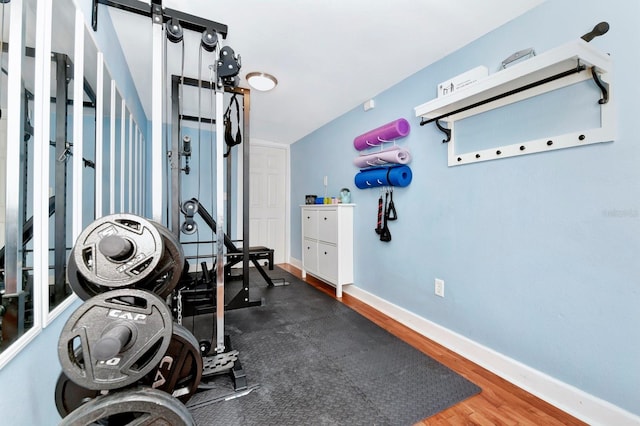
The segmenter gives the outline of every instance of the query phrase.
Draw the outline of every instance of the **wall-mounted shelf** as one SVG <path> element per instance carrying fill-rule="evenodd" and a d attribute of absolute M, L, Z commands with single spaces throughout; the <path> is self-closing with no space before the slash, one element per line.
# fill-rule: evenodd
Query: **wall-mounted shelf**
<path fill-rule="evenodd" d="M 608 76 L 612 69 L 612 62 L 610 56 L 600 51 L 582 39 L 578 39 L 490 75 L 463 89 L 415 107 L 416 116 L 422 118 L 421 125 L 433 122 L 445 133 L 446 139 L 442 142 L 449 142 L 449 166 L 457 165 L 506 157 L 601 142 L 612 141 L 614 137 L 614 120 Z M 475 152 L 456 153 L 454 139 L 454 122 L 461 119 L 583 81 L 592 78 L 601 90 L 601 98 L 595 101 L 601 105 L 601 122 L 599 128 L 542 138 L 506 146 L 501 146 Z"/>

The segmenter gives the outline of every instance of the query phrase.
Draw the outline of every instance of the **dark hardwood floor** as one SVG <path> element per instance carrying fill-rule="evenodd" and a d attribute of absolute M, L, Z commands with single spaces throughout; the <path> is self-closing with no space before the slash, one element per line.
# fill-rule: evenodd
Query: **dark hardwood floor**
<path fill-rule="evenodd" d="M 481 387 L 482 392 L 436 415 L 421 421 L 417 425 L 584 425 L 585 423 L 575 418 L 466 359 L 381 313 L 370 306 L 345 293 L 342 298 L 342 302 L 388 331 Z M 327 284 L 308 275 L 304 281 L 335 298 L 335 289 Z M 301 279 L 301 271 L 288 263 L 277 265 Z"/>

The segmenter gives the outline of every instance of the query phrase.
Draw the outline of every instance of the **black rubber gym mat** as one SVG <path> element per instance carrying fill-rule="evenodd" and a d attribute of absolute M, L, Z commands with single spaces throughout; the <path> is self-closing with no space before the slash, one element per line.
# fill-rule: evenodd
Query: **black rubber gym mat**
<path fill-rule="evenodd" d="M 290 285 L 268 289 L 252 276 L 251 298 L 263 299 L 264 305 L 230 311 L 225 314 L 226 332 L 230 336 L 233 349 L 239 350 L 239 358 L 247 376 L 248 391 L 235 393 L 229 376 L 218 376 L 213 384 L 215 388 L 197 394 L 187 403 L 198 425 L 411 425 L 480 392 L 480 388 L 446 367 L 400 340 L 346 306 L 280 269 L 275 269 L 270 275 L 284 278 Z"/>

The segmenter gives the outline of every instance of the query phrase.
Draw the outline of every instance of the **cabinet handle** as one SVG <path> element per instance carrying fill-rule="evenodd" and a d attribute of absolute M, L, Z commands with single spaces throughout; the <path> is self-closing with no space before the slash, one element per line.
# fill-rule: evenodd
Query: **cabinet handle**
<path fill-rule="evenodd" d="M 310 216 L 307 216 L 307 219 L 310 219 Z"/>
<path fill-rule="evenodd" d="M 327 217 L 324 217 L 325 222 L 327 219 Z"/>
<path fill-rule="evenodd" d="M 327 252 L 325 250 L 324 254 L 327 255 Z"/>

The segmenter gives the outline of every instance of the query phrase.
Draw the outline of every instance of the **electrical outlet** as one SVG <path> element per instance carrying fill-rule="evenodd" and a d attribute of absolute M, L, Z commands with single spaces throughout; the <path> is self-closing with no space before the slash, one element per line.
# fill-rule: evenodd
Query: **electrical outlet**
<path fill-rule="evenodd" d="M 444 287 L 445 285 L 444 280 L 436 278 L 435 281 L 435 293 L 437 296 L 444 297 L 444 292 L 445 288 Z"/>

